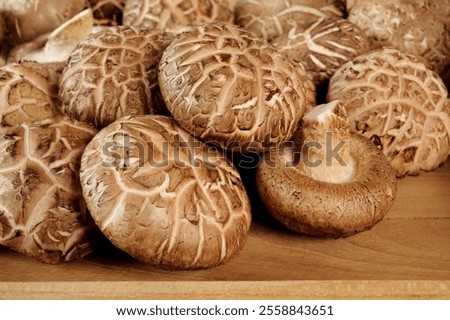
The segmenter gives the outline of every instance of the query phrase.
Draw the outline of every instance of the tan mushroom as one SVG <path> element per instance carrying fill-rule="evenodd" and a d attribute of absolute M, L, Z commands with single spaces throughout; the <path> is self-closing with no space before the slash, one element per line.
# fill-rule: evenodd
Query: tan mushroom
<path fill-rule="evenodd" d="M 179 124 L 189 132 L 206 141 L 234 151 L 245 151 L 262 152 L 273 144 L 289 139 L 297 128 L 301 117 L 311 106 L 307 100 L 303 81 L 306 76 L 286 58 L 267 42 L 234 25 L 211 24 L 194 27 L 178 35 L 165 50 L 159 66 L 159 82 L 162 94 L 167 107 Z"/>
<path fill-rule="evenodd" d="M 92 30 L 94 21 L 91 9 L 86 9 L 65 22 L 50 33 L 41 35 L 29 42 L 14 47 L 9 54 L 8 63 L 18 62 L 24 60 L 29 60 L 38 62 L 42 64 L 56 64 L 65 65 L 70 54 L 79 43 L 88 37 Z"/>
<path fill-rule="evenodd" d="M 47 119 L 55 115 L 60 114 L 60 105 L 58 97 L 58 90 L 57 77 L 52 71 L 37 63 L 24 61 L 20 63 L 8 64 L 0 68 L 0 126 L 8 126 L 19 125 L 25 122 L 31 122 L 39 120 Z"/>
<path fill-rule="evenodd" d="M 396 197 L 396 181 L 395 172 L 384 156 L 368 139 L 351 131 L 345 113 L 345 109 L 341 103 L 336 101 L 318 106 L 305 115 L 302 120 L 300 143 L 293 145 L 287 145 L 274 150 L 265 156 L 257 170 L 256 176 L 258 190 L 262 200 L 270 213 L 278 220 L 292 230 L 309 235 L 331 237 L 349 236 L 370 229 L 386 215 Z"/>
<path fill-rule="evenodd" d="M 0 245 L 33 257 L 45 263 L 56 263 L 79 259 L 92 252 L 92 246 L 100 234 L 86 210 L 79 180 L 79 169 L 82 152 L 96 132 L 94 127 L 78 122 L 66 117 L 59 116 L 37 122 L 21 124 L 17 126 L 0 128 Z"/>
<path fill-rule="evenodd" d="M 328 95 L 328 101 L 340 99 L 346 106 L 352 128 L 373 141 L 383 152 L 397 172 L 397 176 L 401 177 L 407 174 L 415 175 L 421 172 L 433 170 L 446 160 L 450 152 L 450 101 L 448 97 L 448 91 L 440 77 L 429 69 L 416 57 L 391 48 L 385 48 L 366 53 L 343 65 L 330 80 Z"/>
<path fill-rule="evenodd" d="M 296 23 L 288 32 L 275 39 L 271 42 L 280 52 L 284 54 L 290 59 L 305 66 L 306 71 L 311 77 L 316 85 L 324 85 L 341 65 L 351 60 L 357 56 L 369 50 L 370 46 L 365 34 L 356 26 L 345 19 L 331 16 L 320 18 L 308 26 L 300 25 Z"/>
<path fill-rule="evenodd" d="M 163 112 L 164 107 L 158 85 L 157 74 L 158 64 L 164 50 L 171 41 L 173 36 L 156 29 L 120 26 L 106 28 L 99 32 L 92 34 L 85 40 L 80 43 L 70 55 L 68 62 L 63 71 L 59 93 L 62 101 L 62 108 L 64 112 L 78 120 L 94 124 L 99 129 L 126 115 L 139 115 Z"/>
<path fill-rule="evenodd" d="M 102 26 L 113 26 L 122 25 L 122 21 L 123 11 L 127 0 L 88 0 L 89 7 L 92 9 L 94 17 L 94 24 Z"/>
<path fill-rule="evenodd" d="M 13 45 L 17 45 L 34 39 L 40 35 L 50 32 L 75 15 L 80 12 L 85 8 L 86 4 L 84 0 L 2 0 L 0 3 L 0 13 L 4 14 L 8 35 L 8 41 Z"/>
<path fill-rule="evenodd" d="M 147 115 L 122 118 L 101 130 L 87 147 L 83 155 L 80 174 L 83 192 L 88 207 L 96 223 L 113 244 L 139 260 L 161 268 L 172 269 L 193 269 L 214 267 L 227 261 L 241 250 L 246 240 L 251 220 L 249 201 L 238 172 L 222 153 L 199 141 L 185 131 L 170 117 Z"/>
<path fill-rule="evenodd" d="M 426 60 L 430 68 L 439 73 L 444 73 L 450 65 L 450 0 L 432 0 L 428 1 L 422 0 L 374 0 L 372 1 L 355 1 L 349 12 L 348 19 L 363 30 L 374 48 L 379 48 L 385 46 L 391 46 L 403 52 L 420 56 Z"/>
<path fill-rule="evenodd" d="M 6 64 L 7 57 L 8 53 L 8 47 L 7 43 L 5 39 L 5 27 L 4 20 L 1 14 L 0 15 L 0 67 Z"/>
<path fill-rule="evenodd" d="M 286 33 L 296 24 L 303 24 L 308 25 L 320 18 L 328 16 L 332 16 L 343 17 L 345 10 L 345 3 L 341 0 L 262 0 L 258 1 L 250 0 L 238 0 L 234 10 L 236 24 L 250 31 L 256 35 L 268 41 L 270 41 Z"/>
<path fill-rule="evenodd" d="M 128 25 L 161 29 L 170 32 L 177 32 L 187 26 L 213 22 L 232 23 L 233 19 L 233 13 L 228 0 L 168 0 L 128 0 L 125 6 L 123 16 L 123 24 Z"/>

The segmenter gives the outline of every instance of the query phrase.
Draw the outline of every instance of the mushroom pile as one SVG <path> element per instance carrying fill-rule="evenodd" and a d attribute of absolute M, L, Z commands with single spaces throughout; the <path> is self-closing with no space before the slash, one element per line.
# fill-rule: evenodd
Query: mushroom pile
<path fill-rule="evenodd" d="M 220 266 L 243 251 L 251 226 L 253 201 L 260 201 L 275 219 L 297 233 L 321 237 L 347 237 L 371 229 L 385 217 L 395 200 L 398 178 L 434 170 L 445 162 L 450 153 L 450 98 L 441 76 L 450 68 L 448 11 L 435 0 L 420 1 L 304 0 L 127 0 L 3 0 L 0 9 L 0 244 L 49 264 L 80 259 L 91 253 L 102 238 L 141 262 L 160 268 L 182 271 Z M 240 161 L 243 154 L 259 160 L 251 169 Z M 247 190 L 254 184 L 260 197 L 249 197 Z"/>

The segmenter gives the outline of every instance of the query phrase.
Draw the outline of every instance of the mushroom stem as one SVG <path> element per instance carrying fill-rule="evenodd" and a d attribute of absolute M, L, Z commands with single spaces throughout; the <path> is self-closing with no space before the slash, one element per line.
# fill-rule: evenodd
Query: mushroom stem
<path fill-rule="evenodd" d="M 336 101 L 315 108 L 304 116 L 301 131 L 300 142 L 303 142 L 301 154 L 300 161 L 289 161 L 289 152 L 284 154 L 278 150 L 265 155 L 256 172 L 256 184 L 261 198 L 270 214 L 289 228 L 298 232 L 313 235 L 338 237 L 351 235 L 371 228 L 386 215 L 396 197 L 396 184 L 395 171 L 381 151 L 377 149 L 370 140 L 350 130 L 345 115 L 342 103 Z M 313 142 L 318 147 L 309 149 L 305 146 Z M 298 144 L 290 148 L 298 151 Z M 320 148 L 320 143 L 327 144 Z M 327 133 L 331 133 L 329 137 L 327 142 Z M 311 165 L 316 160 L 316 166 Z"/>
<path fill-rule="evenodd" d="M 347 118 L 344 106 L 337 100 L 332 102 L 318 106 L 313 109 L 304 116 L 302 120 L 300 142 L 302 160 L 299 167 L 302 173 L 317 180 L 335 183 L 341 183 L 351 181 L 354 175 L 355 169 L 355 159 L 350 153 L 350 149 L 348 146 L 348 141 L 351 137 L 350 127 Z"/>

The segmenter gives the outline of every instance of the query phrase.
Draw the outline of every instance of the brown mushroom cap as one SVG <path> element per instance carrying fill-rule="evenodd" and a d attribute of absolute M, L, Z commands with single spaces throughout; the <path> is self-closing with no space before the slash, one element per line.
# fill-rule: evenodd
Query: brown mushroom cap
<path fill-rule="evenodd" d="M 85 1 L 75 0 L 2 0 L 0 4 L 0 13 L 3 13 L 8 31 L 8 39 L 11 44 L 16 45 L 29 41 L 40 35 L 50 32 L 55 29 L 61 24 L 83 10 L 86 5 Z"/>
<path fill-rule="evenodd" d="M 233 13 L 229 4 L 228 0 L 180 0 L 176 1 L 170 0 L 128 0 L 125 6 L 123 16 L 123 24 L 128 25 L 161 29 L 170 32 L 176 32 L 189 25 L 195 25 L 214 22 L 231 23 L 233 20 Z"/>
<path fill-rule="evenodd" d="M 79 170 L 81 155 L 86 145 L 96 133 L 95 128 L 66 117 L 59 116 L 37 122 L 22 124 L 18 126 L 0 128 L 0 201 L 1 205 L 0 224 L 0 244 L 16 251 L 26 254 L 46 263 L 55 263 L 80 259 L 92 251 L 92 245 L 99 233 L 94 223 L 86 211 L 79 180 Z"/>
<path fill-rule="evenodd" d="M 111 26 L 122 25 L 122 21 L 123 11 L 127 0 L 88 0 L 88 6 L 92 9 L 94 17 L 94 24 L 102 26 Z"/>
<path fill-rule="evenodd" d="M 100 228 L 115 246 L 127 252 L 137 259 L 155 266 L 170 269 L 193 269 L 213 267 L 222 263 L 241 250 L 246 240 L 251 218 L 249 201 L 237 171 L 222 153 L 197 140 L 177 125 L 173 119 L 162 116 L 147 115 L 119 119 L 99 132 L 87 147 L 83 155 L 80 175 L 85 199 L 92 216 Z"/>
<path fill-rule="evenodd" d="M 396 49 L 384 48 L 364 54 L 347 63 L 340 68 L 330 80 L 328 95 L 328 101 L 339 99 L 345 104 L 352 128 L 376 143 L 383 152 L 397 172 L 397 176 L 401 177 L 407 174 L 418 174 L 422 171 L 429 171 L 434 169 L 446 160 L 450 152 L 450 101 L 447 97 L 448 91 L 440 77 L 429 69 L 413 55 L 402 53 Z"/>
<path fill-rule="evenodd" d="M 305 76 L 286 58 L 267 42 L 234 25 L 209 24 L 195 27 L 176 36 L 164 52 L 159 69 L 159 82 L 162 94 L 168 109 L 183 128 L 205 141 L 236 151 L 251 149 L 256 152 L 264 151 L 270 145 L 289 139 L 297 128 L 301 116 L 311 107 L 307 102 L 302 80 Z"/>
<path fill-rule="evenodd" d="M 396 197 L 396 183 L 395 172 L 384 156 L 368 139 L 350 131 L 345 115 L 344 106 L 335 102 L 313 108 L 302 120 L 302 144 L 295 146 L 290 145 L 266 154 L 256 173 L 257 185 L 261 198 L 270 213 L 278 220 L 292 230 L 309 235 L 331 237 L 349 236 L 370 229 L 386 215 Z"/>
<path fill-rule="evenodd" d="M 91 123 L 100 129 L 111 123 L 122 116 L 158 113 L 164 108 L 157 81 L 157 70 L 159 61 L 165 48 L 172 41 L 172 36 L 159 30 L 154 29 L 119 26 L 106 28 L 91 35 L 77 46 L 70 56 L 62 75 L 59 94 L 63 103 L 62 107 L 64 112 L 80 121 Z"/>
<path fill-rule="evenodd" d="M 320 18 L 308 26 L 296 24 L 286 33 L 275 39 L 271 42 L 279 51 L 295 62 L 303 64 L 316 85 L 320 85 L 327 81 L 341 65 L 351 60 L 357 56 L 369 50 L 370 46 L 365 34 L 356 26 L 345 19 L 331 16 Z"/>
<path fill-rule="evenodd" d="M 19 124 L 46 119 L 59 114 L 58 86 L 55 82 L 55 76 L 52 71 L 37 63 L 24 61 L 20 63 L 8 64 L 0 68 L 0 125 L 5 126 L 11 126 Z"/>
<path fill-rule="evenodd" d="M 328 16 L 334 16 L 343 17 L 345 10 L 345 3 L 341 0 L 262 0 L 258 1 L 250 0 L 238 0 L 234 9 L 235 15 L 235 23 L 240 26 L 250 31 L 256 35 L 268 41 L 270 41 L 286 33 L 296 24 L 304 24 L 308 25 L 320 18 Z"/>
<path fill-rule="evenodd" d="M 424 58 L 428 63 L 430 68 L 439 73 L 444 73 L 450 64 L 450 1 L 446 0 L 442 1 L 406 0 L 374 0 L 372 1 L 356 1 L 349 12 L 348 19 L 363 30 L 374 48 L 379 48 L 385 46 L 391 46 L 403 52 L 413 54 Z M 446 22 L 441 18 L 442 12 L 446 13 Z"/>

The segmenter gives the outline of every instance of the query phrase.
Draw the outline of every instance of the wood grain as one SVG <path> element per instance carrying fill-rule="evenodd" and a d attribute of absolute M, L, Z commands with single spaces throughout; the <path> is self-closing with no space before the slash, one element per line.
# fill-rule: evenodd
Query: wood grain
<path fill-rule="evenodd" d="M 388 216 L 371 230 L 345 239 L 321 239 L 302 236 L 288 231 L 268 215 L 260 205 L 255 205 L 253 209 L 254 220 L 247 243 L 243 251 L 226 264 L 212 269 L 186 272 L 171 272 L 150 267 L 107 245 L 102 246 L 100 251 L 81 261 L 57 265 L 47 265 L 0 247 L 0 297 L 4 299 L 75 298 L 102 299 L 136 299 L 209 298 L 270 299 L 274 298 L 299 299 L 370 299 L 374 298 L 393 299 L 401 298 L 450 299 L 450 160 L 445 165 L 433 172 L 399 180 L 397 199 Z M 250 197 L 257 196 L 250 190 Z"/>
<path fill-rule="evenodd" d="M 198 282 L 194 281 L 151 281 L 77 282 L 51 282 L 39 283 L 35 282 L 27 283 L 0 283 L 0 291 L 4 299 L 81 299 L 130 299 L 134 300 L 149 299 L 167 300 L 176 299 L 209 299 L 213 300 L 246 299 L 257 299 L 261 300 L 272 299 L 303 300 L 348 299 L 450 299 L 450 281 L 339 281 L 256 281 L 227 281 L 223 282 L 211 281 Z"/>

